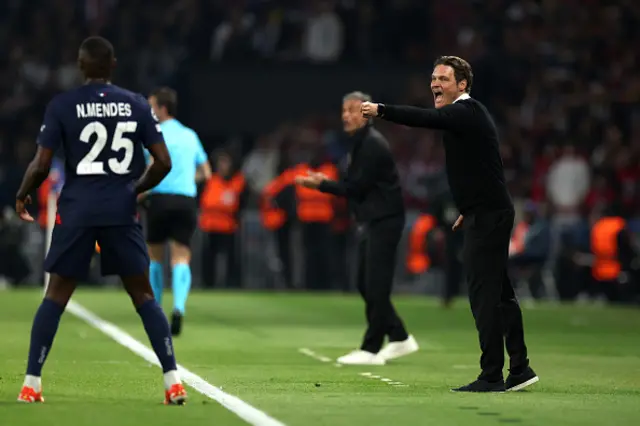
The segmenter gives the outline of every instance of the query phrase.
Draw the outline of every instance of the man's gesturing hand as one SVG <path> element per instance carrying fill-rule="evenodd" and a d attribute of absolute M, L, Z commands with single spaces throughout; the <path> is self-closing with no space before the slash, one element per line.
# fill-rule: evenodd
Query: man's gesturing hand
<path fill-rule="evenodd" d="M 458 230 L 462 225 L 463 221 L 463 215 L 459 215 L 459 216 L 454 224 L 453 223 L 452 230 L 454 231 Z"/>
<path fill-rule="evenodd" d="M 33 222 L 34 219 L 29 213 L 26 209 L 26 205 L 31 204 L 32 202 L 31 196 L 27 195 L 27 196 L 24 200 L 16 199 L 16 206 L 15 210 L 21 220 L 28 222 Z"/>
<path fill-rule="evenodd" d="M 378 113 L 378 103 L 364 102 L 361 105 L 361 111 L 364 117 L 370 118 L 373 117 L 377 117 Z"/>
<path fill-rule="evenodd" d="M 297 176 L 295 179 L 295 183 L 302 186 L 313 189 L 317 189 L 323 181 L 329 179 L 325 174 L 311 171 L 307 171 L 307 176 Z"/>

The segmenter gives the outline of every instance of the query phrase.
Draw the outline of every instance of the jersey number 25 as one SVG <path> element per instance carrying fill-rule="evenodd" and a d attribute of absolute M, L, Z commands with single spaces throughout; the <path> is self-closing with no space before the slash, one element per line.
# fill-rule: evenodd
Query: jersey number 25
<path fill-rule="evenodd" d="M 101 122 L 95 121 L 85 126 L 79 136 L 79 140 L 85 143 L 89 143 L 92 136 L 96 135 L 96 140 L 88 153 L 78 163 L 76 171 L 77 175 L 99 175 L 106 174 L 103 162 L 99 161 L 95 161 L 105 147 L 109 137 L 107 129 Z M 136 131 L 138 122 L 132 121 L 126 122 L 118 122 L 112 139 L 110 149 L 115 152 L 124 150 L 124 156 L 121 161 L 116 158 L 110 158 L 107 163 L 110 170 L 114 173 L 122 175 L 126 174 L 130 172 L 129 167 L 132 161 L 134 152 L 134 145 L 131 139 L 124 137 L 125 133 L 132 133 Z"/>

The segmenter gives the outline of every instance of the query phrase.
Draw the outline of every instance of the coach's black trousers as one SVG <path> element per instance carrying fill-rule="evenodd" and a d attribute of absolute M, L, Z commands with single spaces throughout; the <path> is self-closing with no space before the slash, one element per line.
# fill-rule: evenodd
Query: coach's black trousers
<path fill-rule="evenodd" d="M 329 290 L 333 283 L 331 257 L 331 231 L 329 223 L 303 222 L 301 228 L 304 254 L 305 282 L 307 288 L 311 290 Z"/>
<path fill-rule="evenodd" d="M 359 233 L 357 287 L 365 302 L 365 311 L 368 326 L 360 349 L 377 354 L 383 345 L 385 336 L 389 336 L 389 341 L 402 341 L 408 339 L 408 334 L 402 321 L 395 311 L 391 301 L 391 294 L 396 262 L 397 247 L 403 231 L 405 218 L 401 215 L 383 219 L 369 224 L 363 225 Z"/>
<path fill-rule="evenodd" d="M 524 337 L 522 314 L 507 272 L 508 252 L 509 242 L 514 221 L 514 211 L 509 209 L 465 215 L 463 224 L 464 232 L 463 260 L 467 275 L 468 287 L 471 308 L 478 332 L 482 354 L 480 362 L 482 371 L 478 379 L 497 382 L 503 378 L 504 354 L 505 342 L 510 361 L 510 370 L 514 375 L 523 372 L 529 365 Z"/>

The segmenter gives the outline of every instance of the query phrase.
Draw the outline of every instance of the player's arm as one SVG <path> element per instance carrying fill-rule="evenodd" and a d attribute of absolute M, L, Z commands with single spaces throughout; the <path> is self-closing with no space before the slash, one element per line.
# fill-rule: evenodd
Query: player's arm
<path fill-rule="evenodd" d="M 25 205 L 31 203 L 30 193 L 35 190 L 45 181 L 49 174 L 54 154 L 53 150 L 42 146 L 38 146 L 35 157 L 30 163 L 26 171 L 19 189 L 16 195 L 16 211 L 20 218 L 30 222 L 34 220 L 26 210 Z"/>
<path fill-rule="evenodd" d="M 148 146 L 148 150 L 150 151 L 152 158 L 151 164 L 145 171 L 135 185 L 135 190 L 136 194 L 141 194 L 151 189 L 160 183 L 171 170 L 172 166 L 171 159 L 166 145 L 164 141 L 159 141 Z"/>
<path fill-rule="evenodd" d="M 146 101 L 141 101 L 142 109 L 141 131 L 140 136 L 144 146 L 152 156 L 148 159 L 150 164 L 134 186 L 135 191 L 137 195 L 141 194 L 151 189 L 160 183 L 172 169 L 172 162 L 159 125 Z"/>
<path fill-rule="evenodd" d="M 443 130 L 454 130 L 459 129 L 467 124 L 472 116 L 471 112 L 471 108 L 463 103 L 456 103 L 448 105 L 438 109 L 434 108 L 421 108 L 412 106 L 398 105 L 376 104 L 365 102 L 362 106 L 364 116 L 373 116 L 398 124 L 414 127 L 419 127 Z"/>
<path fill-rule="evenodd" d="M 57 113 L 56 102 L 54 99 L 47 107 L 44 118 L 37 141 L 38 147 L 34 158 L 30 163 L 26 171 L 19 189 L 16 195 L 16 211 L 22 220 L 33 221 L 32 217 L 26 210 L 25 205 L 31 203 L 30 193 L 37 189 L 48 177 L 55 152 L 59 147 L 62 140 L 62 125 Z"/>

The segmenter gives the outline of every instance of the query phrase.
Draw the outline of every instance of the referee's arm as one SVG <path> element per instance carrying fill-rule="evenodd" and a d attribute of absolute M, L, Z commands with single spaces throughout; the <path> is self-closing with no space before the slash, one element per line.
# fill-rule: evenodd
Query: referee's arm
<path fill-rule="evenodd" d="M 473 117 L 472 110 L 469 106 L 462 103 L 456 103 L 448 105 L 438 109 L 434 108 L 423 108 L 401 105 L 389 105 L 380 103 L 378 106 L 378 117 L 387 121 L 412 127 L 420 127 L 443 130 L 453 130 L 460 129 L 463 125 L 468 124 Z"/>
<path fill-rule="evenodd" d="M 208 160 L 206 160 L 197 166 L 195 179 L 196 183 L 200 183 L 208 181 L 212 176 L 212 169 Z"/>

